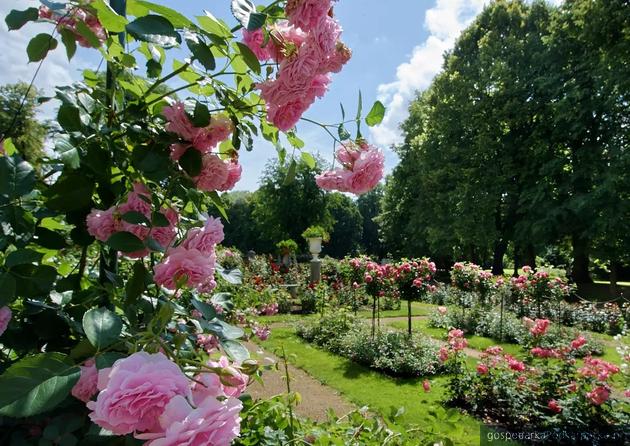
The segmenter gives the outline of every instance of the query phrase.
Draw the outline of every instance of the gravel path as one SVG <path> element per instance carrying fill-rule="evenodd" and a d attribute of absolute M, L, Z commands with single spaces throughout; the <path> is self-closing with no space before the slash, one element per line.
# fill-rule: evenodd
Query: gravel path
<path fill-rule="evenodd" d="M 296 415 L 319 421 L 327 420 L 327 412 L 330 408 L 338 415 L 343 415 L 357 408 L 333 389 L 322 384 L 304 371 L 289 364 L 289 370 L 291 390 L 301 395 L 302 401 L 295 409 Z M 248 391 L 254 399 L 268 398 L 281 394 L 286 394 L 287 388 L 284 373 L 284 367 L 279 358 L 269 352 L 262 349 L 259 345 L 252 343 L 246 343 L 246 347 L 259 358 L 264 359 L 263 364 L 269 364 L 270 360 L 280 365 L 280 370 L 265 371 L 263 375 L 264 386 L 256 381 L 248 387 Z"/>

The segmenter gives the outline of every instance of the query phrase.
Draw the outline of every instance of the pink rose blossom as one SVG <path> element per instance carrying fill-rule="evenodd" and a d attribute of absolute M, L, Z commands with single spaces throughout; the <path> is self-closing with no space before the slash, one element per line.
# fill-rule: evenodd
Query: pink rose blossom
<path fill-rule="evenodd" d="M 624 392 L 624 397 L 629 398 L 630 398 L 630 389 L 626 389 Z"/>
<path fill-rule="evenodd" d="M 534 336 L 541 336 L 545 334 L 550 324 L 550 321 L 546 319 L 536 319 L 534 323 L 534 326 L 530 329 L 530 333 Z"/>
<path fill-rule="evenodd" d="M 221 369 L 220 375 L 217 373 L 208 372 L 197 375 L 195 379 L 199 382 L 194 383 L 192 388 L 193 400 L 197 405 L 209 397 L 239 397 L 246 389 L 249 383 L 249 376 L 243 373 L 231 364 L 227 357 L 221 356 L 218 361 L 208 361 L 207 365 L 212 368 Z"/>
<path fill-rule="evenodd" d="M 184 397 L 177 395 L 166 406 L 163 414 L 159 417 L 160 433 L 152 433 L 136 435 L 137 439 L 149 440 L 144 446 L 229 446 L 240 433 L 240 425 L 241 419 L 239 415 L 243 405 L 237 398 L 228 398 L 222 401 L 212 398 L 207 398 L 196 408 L 191 407 Z"/>
<path fill-rule="evenodd" d="M 213 252 L 216 245 L 222 242 L 224 238 L 224 227 L 219 218 L 209 217 L 206 222 L 203 228 L 193 228 L 188 231 L 186 239 L 183 241 L 181 246 L 186 249 L 196 249 L 205 254 L 209 254 Z"/>
<path fill-rule="evenodd" d="M 270 106 L 268 109 L 268 120 L 280 130 L 285 132 L 293 128 L 310 105 L 310 103 L 306 103 L 302 98 L 297 98 L 292 101 L 281 106 Z"/>
<path fill-rule="evenodd" d="M 262 341 L 266 341 L 270 335 L 271 334 L 271 330 L 266 326 L 254 326 L 253 331 L 254 335 L 260 339 Z"/>
<path fill-rule="evenodd" d="M 233 160 L 227 163 L 228 175 L 226 182 L 217 190 L 222 191 L 228 191 L 234 188 L 236 184 L 241 178 L 242 172 L 242 168 L 240 164 L 239 164 L 237 160 Z"/>
<path fill-rule="evenodd" d="M 6 306 L 0 308 L 0 336 L 5 332 L 12 317 L 12 312 L 10 308 Z"/>
<path fill-rule="evenodd" d="M 192 141 L 197 133 L 197 129 L 194 127 L 187 114 L 183 102 L 176 102 L 172 105 L 163 108 L 163 114 L 167 120 L 166 130 L 176 134 L 186 141 Z"/>
<path fill-rule="evenodd" d="M 288 0 L 286 7 L 286 13 L 290 23 L 304 30 L 310 30 L 319 26 L 322 21 L 327 17 L 332 7 L 331 0 Z"/>
<path fill-rule="evenodd" d="M 220 143 L 229 137 L 233 130 L 233 125 L 231 120 L 227 116 L 221 115 L 216 115 L 211 117 L 210 124 L 204 128 L 197 128 L 194 137 L 191 141 L 194 147 L 199 150 L 203 154 L 208 153 Z"/>
<path fill-rule="evenodd" d="M 286 57 L 294 56 L 295 54 L 304 43 L 306 41 L 307 35 L 304 31 L 289 24 L 288 20 L 280 20 L 270 27 L 270 39 L 268 43 L 269 51 L 272 58 L 278 63 L 282 63 Z"/>
<path fill-rule="evenodd" d="M 162 353 L 150 354 L 141 351 L 115 362 L 111 368 L 98 371 L 98 387 L 99 393 L 96 401 L 89 401 L 86 406 L 92 411 L 89 416 L 94 423 L 118 435 L 125 435 L 133 432 L 160 431 L 159 419 L 169 402 L 178 395 L 188 398 L 192 397 L 188 380 L 176 364 L 171 361 Z"/>
<path fill-rule="evenodd" d="M 578 349 L 587 343 L 587 340 L 581 335 L 572 341 L 571 342 L 571 348 L 574 349 Z"/>
<path fill-rule="evenodd" d="M 446 315 L 448 311 L 448 308 L 444 306 L 439 306 L 438 309 L 438 313 L 441 315 Z"/>
<path fill-rule="evenodd" d="M 92 358 L 86 360 L 83 366 L 80 366 L 81 372 L 80 377 L 78 381 L 71 390 L 71 394 L 76 398 L 87 403 L 98 391 L 97 385 L 98 377 L 98 372 L 94 359 Z"/>
<path fill-rule="evenodd" d="M 604 404 L 608 400 L 610 395 L 610 391 L 606 387 L 602 386 L 597 386 L 591 391 L 586 393 L 586 398 L 594 405 L 598 406 Z"/>
<path fill-rule="evenodd" d="M 556 413 L 558 413 L 562 412 L 562 409 L 558 402 L 554 399 L 553 399 L 548 402 L 548 408 L 552 411 Z"/>
<path fill-rule="evenodd" d="M 214 275 L 214 267 L 216 259 L 214 252 L 210 253 L 204 253 L 196 249 L 186 249 L 182 247 L 177 247 L 169 251 L 167 256 L 154 269 L 154 280 L 156 284 L 161 285 L 168 289 L 173 290 L 177 289 L 179 281 L 183 281 L 185 285 L 191 288 L 199 288 L 204 286 Z"/>
<path fill-rule="evenodd" d="M 430 382 L 426 379 L 425 379 L 422 384 L 423 388 L 425 392 L 426 393 L 430 392 L 431 388 L 431 386 Z"/>
<path fill-rule="evenodd" d="M 208 154 L 203 157 L 203 163 L 200 175 L 194 179 L 198 188 L 203 191 L 213 191 L 220 190 L 227 181 L 229 176 L 228 165 L 215 154 Z"/>
<path fill-rule="evenodd" d="M 122 229 L 122 225 L 120 221 L 114 217 L 114 208 L 110 208 L 106 210 L 93 209 L 87 217 L 86 221 L 88 233 L 100 241 L 106 242 L 114 233 L 119 231 Z"/>
<path fill-rule="evenodd" d="M 485 364 L 481 363 L 478 363 L 476 369 L 478 374 L 481 375 L 485 375 L 489 372 L 489 368 Z"/>
<path fill-rule="evenodd" d="M 445 347 L 444 346 L 439 349 L 438 357 L 441 362 L 446 362 L 449 358 L 449 350 Z"/>
<path fill-rule="evenodd" d="M 161 214 L 165 216 L 169 223 L 169 225 L 164 227 L 158 226 L 154 226 L 151 230 L 149 235 L 162 247 L 166 249 L 170 247 L 177 233 L 177 225 L 179 221 L 179 214 L 172 208 L 165 208 L 160 211 Z"/>
<path fill-rule="evenodd" d="M 265 44 L 264 39 L 264 35 L 263 30 L 260 28 L 253 31 L 250 31 L 246 29 L 243 30 L 243 41 L 252 51 L 260 61 L 266 61 L 272 57 L 270 49 L 271 46 L 270 41 Z"/>

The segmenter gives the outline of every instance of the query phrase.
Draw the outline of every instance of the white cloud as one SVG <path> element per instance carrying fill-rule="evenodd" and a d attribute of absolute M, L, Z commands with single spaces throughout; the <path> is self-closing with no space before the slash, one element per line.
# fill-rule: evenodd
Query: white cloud
<path fill-rule="evenodd" d="M 0 6 L 0 16 L 2 20 L 0 27 L 0 39 L 2 46 L 0 53 L 0 84 L 14 83 L 20 81 L 30 83 L 39 63 L 28 63 L 26 48 L 31 38 L 39 33 L 50 33 L 53 25 L 42 23 L 28 23 L 22 29 L 9 32 L 3 19 L 12 9 L 23 10 L 29 7 L 38 7 L 40 2 L 31 0 L 3 0 Z M 50 53 L 44 62 L 35 82 L 35 86 L 40 89 L 47 95 L 52 94 L 56 85 L 66 85 L 79 78 L 80 74 L 77 67 L 83 67 L 87 64 L 77 55 L 70 66 L 66 56 L 65 51 L 60 42 L 60 47 Z M 54 104 L 49 102 L 41 111 L 42 118 L 52 118 Z"/>
<path fill-rule="evenodd" d="M 417 91 L 427 88 L 433 78 L 441 69 L 444 52 L 452 47 L 456 39 L 461 32 L 483 8 L 485 0 L 437 0 L 435 5 L 426 11 L 425 22 L 429 35 L 425 41 L 413 49 L 410 59 L 397 67 L 395 81 L 379 85 L 378 90 L 378 98 L 387 106 L 387 112 L 382 124 L 372 129 L 371 133 L 375 143 L 381 146 L 388 146 L 402 141 L 399 125 L 406 118 L 408 105 Z"/>

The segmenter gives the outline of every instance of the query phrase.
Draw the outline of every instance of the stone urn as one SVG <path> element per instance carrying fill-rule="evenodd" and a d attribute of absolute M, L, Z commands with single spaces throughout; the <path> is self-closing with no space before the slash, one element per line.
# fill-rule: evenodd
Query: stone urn
<path fill-rule="evenodd" d="M 309 246 L 309 250 L 313 257 L 313 260 L 318 260 L 320 254 L 322 250 L 322 237 L 311 237 L 313 238 L 308 238 Z"/>

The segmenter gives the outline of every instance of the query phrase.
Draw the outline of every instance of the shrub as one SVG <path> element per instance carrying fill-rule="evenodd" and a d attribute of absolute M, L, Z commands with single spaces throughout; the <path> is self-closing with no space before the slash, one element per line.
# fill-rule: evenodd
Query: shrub
<path fill-rule="evenodd" d="M 329 234 L 322 226 L 317 225 L 315 226 L 310 226 L 302 233 L 302 237 L 307 240 L 311 238 L 321 238 L 323 242 L 328 242 L 330 237 Z"/>

